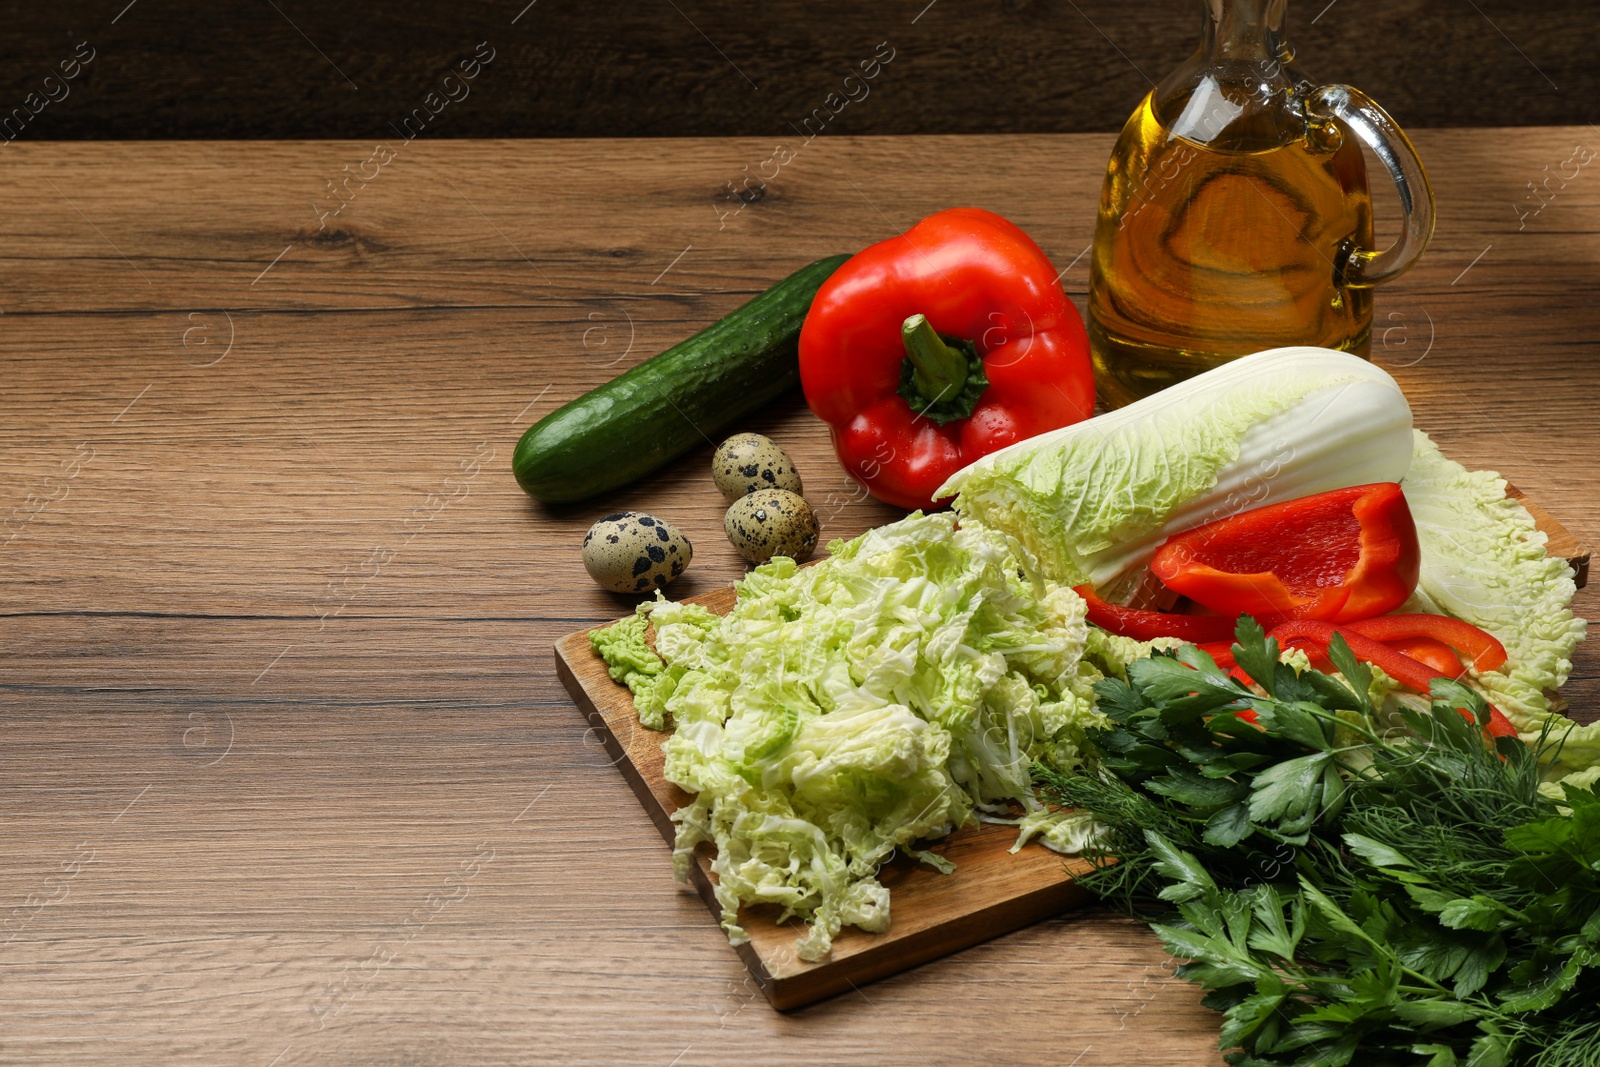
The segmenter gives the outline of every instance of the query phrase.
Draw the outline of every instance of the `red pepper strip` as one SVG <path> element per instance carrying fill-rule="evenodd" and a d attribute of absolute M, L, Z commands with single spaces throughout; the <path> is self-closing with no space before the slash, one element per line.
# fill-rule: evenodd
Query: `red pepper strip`
<path fill-rule="evenodd" d="M 1430 637 L 1415 637 L 1383 642 L 1392 649 L 1419 661 L 1448 677 L 1458 680 L 1465 670 L 1456 651 L 1449 645 Z M 1355 628 L 1355 624 L 1344 624 Z"/>
<path fill-rule="evenodd" d="M 1169 539 L 1156 553 L 1150 569 L 1167 587 L 1220 614 L 1272 615 L 1337 622 L 1369 618 L 1395 609 L 1409 597 L 1417 582 L 1421 557 L 1414 523 L 1399 483 L 1376 483 L 1316 494 L 1217 520 Z"/>
<path fill-rule="evenodd" d="M 865 249 L 841 266 L 816 293 L 799 339 L 800 376 L 808 406 L 831 429 L 835 450 L 846 472 L 875 497 L 905 508 L 932 508 L 934 492 L 954 473 L 982 456 L 1017 441 L 1089 418 L 1095 398 L 1087 335 L 1079 315 L 1057 281 L 1058 271 L 1026 233 L 998 215 L 977 208 L 955 208 L 931 215 L 903 234 Z"/>
<path fill-rule="evenodd" d="M 1280 646 L 1289 641 L 1302 641 L 1316 645 L 1325 653 L 1334 633 L 1342 636 L 1353 654 L 1359 659 L 1377 666 L 1392 678 L 1418 693 L 1427 694 L 1432 680 L 1438 677 L 1448 677 L 1428 665 L 1395 650 L 1346 626 L 1335 626 L 1325 622 L 1306 620 L 1292 620 L 1275 626 L 1270 635 L 1280 641 Z M 1490 704 L 1490 717 L 1485 729 L 1489 737 L 1516 736 L 1518 731 L 1498 709 Z M 1465 709 L 1460 709 L 1463 715 L 1470 715 Z"/>
<path fill-rule="evenodd" d="M 1162 637 L 1174 637 L 1190 643 L 1216 642 L 1232 639 L 1238 620 L 1219 616 L 1191 616 L 1165 613 L 1116 605 L 1099 598 L 1090 584 L 1075 586 L 1074 591 L 1085 600 L 1088 606 L 1087 617 L 1089 622 L 1111 633 L 1144 641 Z"/>
<path fill-rule="evenodd" d="M 1405 614 L 1401 615 L 1385 615 L 1347 624 L 1352 629 L 1366 636 L 1386 643 L 1415 638 L 1429 638 L 1447 645 L 1464 658 L 1470 659 L 1477 671 L 1495 671 L 1507 661 L 1507 653 L 1502 643 L 1489 633 L 1462 620 L 1436 614 Z"/>

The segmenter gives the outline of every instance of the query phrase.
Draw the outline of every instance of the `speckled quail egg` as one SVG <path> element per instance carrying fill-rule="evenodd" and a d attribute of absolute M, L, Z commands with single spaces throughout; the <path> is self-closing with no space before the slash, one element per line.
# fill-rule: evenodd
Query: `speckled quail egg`
<path fill-rule="evenodd" d="M 730 541 L 741 556 L 751 563 L 761 564 L 778 554 L 800 561 L 809 557 L 816 546 L 819 534 L 819 523 L 810 506 L 797 494 L 781 489 L 762 489 L 735 500 L 725 513 L 724 528 Z"/>
<path fill-rule="evenodd" d="M 611 514 L 597 521 L 586 534 L 581 555 L 587 572 L 602 587 L 618 593 L 640 593 L 665 586 L 682 574 L 692 559 L 692 544 L 678 528 L 653 516 L 630 511 Z"/>
<path fill-rule="evenodd" d="M 801 479 L 787 453 L 768 437 L 752 433 L 741 433 L 727 439 L 714 452 L 712 467 L 714 480 L 727 502 L 731 503 L 759 489 L 780 489 L 799 495 L 802 491 Z"/>

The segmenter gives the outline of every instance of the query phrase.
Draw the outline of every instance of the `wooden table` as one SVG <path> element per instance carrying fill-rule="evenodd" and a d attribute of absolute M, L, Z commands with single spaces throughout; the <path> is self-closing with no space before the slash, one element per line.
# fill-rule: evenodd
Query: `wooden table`
<path fill-rule="evenodd" d="M 699 549 L 678 593 L 705 592 L 739 575 L 701 452 L 648 484 L 587 506 L 548 511 L 528 502 L 508 474 L 511 448 L 526 423 L 717 317 L 804 261 L 887 237 L 945 205 L 977 203 L 1010 216 L 1039 240 L 1080 302 L 1106 136 L 1054 137 L 815 139 L 747 206 L 717 195 L 773 154 L 761 141 L 432 142 L 405 144 L 321 229 L 313 205 L 373 154 L 369 143 L 10 145 L 0 195 L 0 544 L 0 1061 L 41 1064 L 583 1063 L 678 1064 L 1216 1064 L 1215 1023 L 1142 927 L 1096 911 L 1065 916 L 788 1016 L 769 1010 L 694 894 L 672 882 L 668 850 L 556 681 L 549 649 L 556 636 L 628 610 L 587 581 L 577 551 L 586 525 L 621 504 L 671 517 Z M 1405 384 L 1420 424 L 1464 463 L 1499 468 L 1589 542 L 1600 534 L 1600 241 L 1600 178 L 1582 170 L 1520 224 L 1517 204 L 1596 134 L 1589 128 L 1418 132 L 1440 199 L 1439 234 L 1419 269 L 1379 295 L 1375 357 Z M 831 536 L 850 536 L 894 516 L 888 507 L 850 501 L 821 429 L 796 398 L 751 421 L 792 451 Z M 1568 693 L 1581 713 L 1600 697 L 1595 654 L 1583 651 Z"/>

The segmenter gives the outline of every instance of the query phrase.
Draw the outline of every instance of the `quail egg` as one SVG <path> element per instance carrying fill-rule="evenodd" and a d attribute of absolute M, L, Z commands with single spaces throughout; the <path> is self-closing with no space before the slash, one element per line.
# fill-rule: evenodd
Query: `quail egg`
<path fill-rule="evenodd" d="M 692 559 L 692 544 L 678 528 L 653 516 L 631 511 L 607 515 L 592 526 L 584 538 L 582 554 L 585 569 L 598 584 L 614 593 L 640 593 L 665 586 L 682 574 Z"/>
<path fill-rule="evenodd" d="M 816 545 L 819 534 L 818 520 L 808 503 L 795 493 L 780 489 L 761 489 L 735 500 L 726 513 L 723 525 L 728 538 L 740 555 L 750 563 L 761 564 L 776 555 L 788 556 L 800 562 L 810 556 Z"/>
<path fill-rule="evenodd" d="M 780 489 L 799 495 L 802 491 L 801 480 L 791 459 L 783 449 L 766 436 L 752 433 L 742 433 L 729 438 L 716 448 L 712 463 L 713 479 L 729 504 L 759 489 Z"/>

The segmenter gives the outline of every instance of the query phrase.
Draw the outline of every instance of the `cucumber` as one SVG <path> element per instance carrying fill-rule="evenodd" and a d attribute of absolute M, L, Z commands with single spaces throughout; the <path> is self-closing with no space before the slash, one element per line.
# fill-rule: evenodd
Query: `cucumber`
<path fill-rule="evenodd" d="M 711 439 L 733 422 L 799 384 L 798 336 L 817 289 L 849 256 L 838 254 L 802 268 L 716 323 L 539 420 L 522 435 L 513 454 L 513 470 L 519 484 L 531 497 L 551 504 L 584 500 L 632 482 Z"/>

